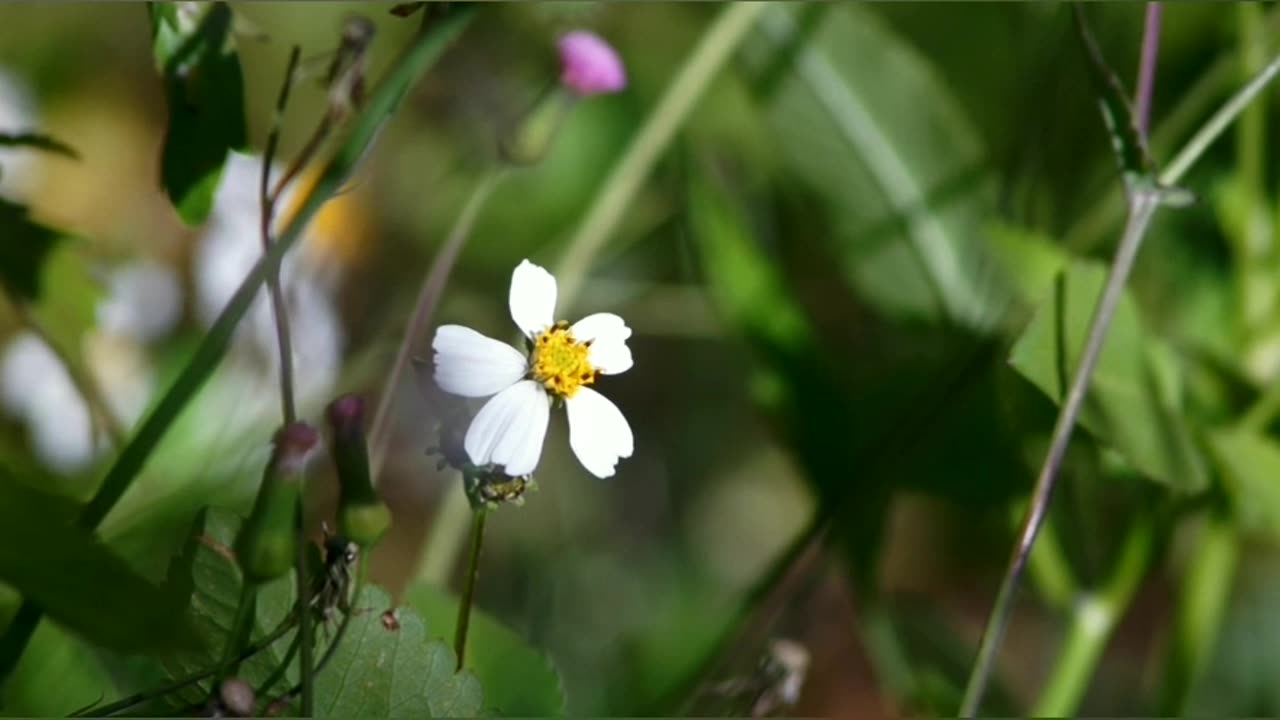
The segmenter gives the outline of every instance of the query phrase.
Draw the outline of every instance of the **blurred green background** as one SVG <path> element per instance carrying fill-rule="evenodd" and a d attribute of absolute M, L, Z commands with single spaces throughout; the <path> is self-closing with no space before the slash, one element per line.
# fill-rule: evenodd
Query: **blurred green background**
<path fill-rule="evenodd" d="M 1058 4 L 893 3 L 768 7 L 712 82 L 626 210 L 564 317 L 615 311 L 633 327 L 634 370 L 600 384 L 631 421 L 638 450 L 607 482 L 588 476 L 569 453 L 565 428 L 553 421 L 535 492 L 521 509 L 504 507 L 491 518 L 477 602 L 560 669 L 571 714 L 749 713 L 724 681 L 753 678 L 775 637 L 801 642 L 811 659 L 795 716 L 952 714 L 1053 422 L 1063 363 L 1046 307 L 1082 327 L 1123 222 L 1123 191 L 1067 5 Z M 1280 612 L 1280 455 L 1265 408 L 1246 429 L 1239 421 L 1280 372 L 1280 206 L 1275 189 L 1276 93 L 1270 90 L 1183 180 L 1199 201 L 1156 218 L 1051 513 L 1055 554 L 1037 558 L 1019 602 L 989 709 L 1026 713 L 1083 667 L 1085 687 L 1063 691 L 1082 714 L 1279 714 Z M 616 45 L 631 77 L 626 92 L 579 103 L 542 163 L 514 174 L 494 194 L 451 276 L 435 323 L 460 322 L 505 339 L 509 272 L 525 257 L 553 269 L 612 168 L 722 8 L 702 3 L 489 4 L 407 100 L 348 189 L 326 208 L 295 255 L 303 410 L 311 418 L 339 391 L 378 397 L 421 280 L 470 191 L 496 161 L 497 140 L 557 74 L 554 39 L 569 28 L 590 28 Z M 135 420 L 171 380 L 256 252 L 256 163 L 233 160 L 206 227 L 185 228 L 157 182 L 167 109 L 141 4 L 0 7 L 0 130 L 39 129 L 74 147 L 81 159 L 0 150 L 0 194 L 74 237 L 47 273 L 39 311 L 96 375 L 123 417 Z M 232 506 L 251 497 L 276 417 L 270 334 L 250 317 L 225 363 L 172 431 L 102 533 L 133 564 L 156 567 L 155 537 L 174 537 L 191 510 L 209 501 Z M 1274 50 L 1279 19 L 1271 4 L 1173 3 L 1164 8 L 1152 117 L 1154 157 L 1165 161 Z M 6 307 L 0 313 L 5 417 L 0 426 L 0 459 L 35 484 L 78 499 L 89 496 L 111 455 L 77 398 Z M 397 524 L 375 556 L 375 578 L 404 599 L 434 577 L 423 550 L 458 478 L 430 458 L 443 401 L 421 366 L 397 388 L 394 439 L 382 485 Z M 251 147 L 262 148 L 291 43 L 322 65 L 346 14 L 359 11 L 377 22 L 369 75 L 376 79 L 417 26 L 378 4 L 234 3 Z M 1087 14 L 1109 62 L 1130 87 L 1137 67 L 1143 5 L 1090 5 Z M 298 152 L 325 103 L 323 89 L 305 83 L 295 91 L 283 128 L 282 157 Z M 1116 599 L 1114 638 L 1080 641 L 1080 597 Z M 1149 541 L 1130 586 L 1116 591 L 1116 560 L 1138 536 Z M 312 489 L 318 522 L 332 501 L 332 479 L 321 475 Z M 87 654 L 68 636 L 48 663 Z M 30 659 L 27 675 L 55 681 Z"/>

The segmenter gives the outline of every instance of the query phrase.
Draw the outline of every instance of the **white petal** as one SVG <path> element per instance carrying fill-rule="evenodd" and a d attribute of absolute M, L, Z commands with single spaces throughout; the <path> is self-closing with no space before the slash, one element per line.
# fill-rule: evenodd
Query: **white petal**
<path fill-rule="evenodd" d="M 597 477 L 604 478 L 613 476 L 618 459 L 632 456 L 634 448 L 633 435 L 628 423 L 617 406 L 599 393 L 583 386 L 573 397 L 565 400 L 570 433 L 570 445 L 575 454 L 586 469 Z"/>
<path fill-rule="evenodd" d="M 549 420 L 549 399 L 541 385 L 535 381 L 527 380 L 517 383 L 499 393 L 485 404 L 473 420 L 464 439 L 464 446 L 472 462 L 477 465 L 493 463 L 504 467 L 506 474 L 513 476 L 529 474 L 537 467 Z"/>
<path fill-rule="evenodd" d="M 513 272 L 509 298 L 509 304 L 511 315 L 515 323 L 526 336 L 532 338 L 554 324 L 554 313 L 557 295 L 557 286 L 554 277 L 543 268 L 525 259 Z"/>
<path fill-rule="evenodd" d="M 632 355 L 625 342 L 633 333 L 620 316 L 610 313 L 597 313 L 583 318 L 573 325 L 571 329 L 575 340 L 591 343 L 589 359 L 591 365 L 605 374 L 619 374 L 631 368 L 633 364 Z"/>
<path fill-rule="evenodd" d="M 486 397 L 499 392 L 517 382 L 528 370 L 527 358 L 513 347 L 466 327 L 455 325 L 444 325 L 437 329 L 433 342 L 435 353 L 435 381 L 440 388 L 449 393 L 466 397 Z"/>

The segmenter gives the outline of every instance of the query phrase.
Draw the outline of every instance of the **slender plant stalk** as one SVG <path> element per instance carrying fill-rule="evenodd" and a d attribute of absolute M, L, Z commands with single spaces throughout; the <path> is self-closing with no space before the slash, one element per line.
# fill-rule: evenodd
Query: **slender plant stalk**
<path fill-rule="evenodd" d="M 673 80 L 605 180 L 571 238 L 556 272 L 562 309 L 573 302 L 595 257 L 613 233 L 627 209 L 693 108 L 760 16 L 772 4 L 767 2 L 727 3 L 676 74 Z"/>
<path fill-rule="evenodd" d="M 1158 1 L 1146 3 L 1140 61 L 1135 93 L 1135 118 L 1139 133 L 1146 140 L 1150 123 L 1150 113 L 1154 91 L 1162 13 L 1162 4 Z"/>
<path fill-rule="evenodd" d="M 256 617 L 257 599 L 259 584 L 247 581 L 242 586 L 240 596 L 219 667 L 218 674 L 219 681 L 235 674 L 238 669 L 239 659 L 245 648 L 249 647 L 254 621 Z M 210 692 L 215 695 L 218 691 L 216 682 Z"/>
<path fill-rule="evenodd" d="M 475 588 L 479 572 L 479 565 L 482 551 L 487 512 L 483 507 L 475 511 L 473 526 L 471 547 L 464 590 L 460 600 L 458 618 L 456 623 L 454 648 L 457 661 L 457 667 L 460 671 L 464 666 L 470 617 L 474 599 Z"/>
<path fill-rule="evenodd" d="M 299 522 L 298 532 L 302 542 L 297 543 L 295 568 L 296 588 L 299 610 L 299 635 L 301 639 L 299 646 L 299 663 L 301 711 L 302 717 L 311 717 L 314 712 L 314 674 L 319 670 L 313 666 L 314 636 L 311 609 L 312 601 L 310 579 L 308 571 L 306 535 L 304 529 L 305 523 L 300 500 L 297 515 Z"/>
<path fill-rule="evenodd" d="M 275 108 L 272 126 L 263 155 L 260 185 L 260 206 L 261 210 L 260 231 L 264 254 L 269 252 L 272 244 L 271 229 L 278 194 L 269 191 L 270 171 L 279 140 L 281 123 L 292 85 L 292 81 L 300 56 L 300 49 L 296 44 L 291 51 Z M 266 279 L 274 316 L 279 357 L 279 379 L 283 421 L 286 426 L 296 421 L 296 412 L 293 375 L 293 355 L 287 309 L 280 278 L 280 266 L 267 273 Z"/>
<path fill-rule="evenodd" d="M 975 716 L 995 665 L 996 656 L 1013 609 L 1013 601 L 1035 539 L 1046 515 L 1059 472 L 1094 370 L 1100 357 L 1108 330 L 1143 238 L 1158 205 L 1158 196 L 1139 189 L 1131 197 L 1132 211 L 1109 273 L 1103 293 L 1094 312 L 1084 350 L 1055 424 L 1048 453 L 1035 484 L 1030 505 L 1019 532 L 1016 544 L 981 641 L 959 714 L 966 718 Z"/>
<path fill-rule="evenodd" d="M 121 451 L 98 490 L 77 519 L 80 526 L 95 529 L 123 495 L 181 412 L 216 368 L 227 351 L 235 329 L 251 305 L 269 272 L 275 269 L 322 205 L 342 186 L 369 149 L 388 118 L 395 112 L 411 84 L 429 69 L 474 16 L 475 8 L 466 5 L 454 8 L 447 17 L 424 30 L 392 65 L 376 92 L 352 126 L 350 136 L 331 157 L 316 183 L 311 184 L 277 241 L 251 269 L 169 389 Z M 0 679 L 8 677 L 24 650 L 44 612 L 26 598 L 14 619 L 0 636 Z"/>
<path fill-rule="evenodd" d="M 470 237 L 476 220 L 494 191 L 510 171 L 504 166 L 486 174 L 476 186 L 450 230 L 419 290 L 411 316 L 399 346 L 391 369 L 385 381 L 370 429 L 371 462 L 370 467 L 371 477 L 377 482 L 384 464 L 390 441 L 390 418 L 400 381 L 414 349 L 421 341 L 427 331 L 448 279 L 466 243 Z"/>
<path fill-rule="evenodd" d="M 1027 558 L 1046 513 L 1055 481 L 1112 317 L 1146 230 L 1159 204 L 1159 196 L 1148 190 L 1139 189 L 1130 193 L 1130 213 L 1103 292 L 1090 324 L 1085 350 L 1055 424 L 1049 451 L 1035 485 L 1030 506 L 982 638 L 960 711 L 961 717 L 974 717 L 994 668 L 995 658 L 1013 608 L 1013 601 Z M 1207 149 L 1275 76 L 1280 70 L 1280 60 L 1278 56 L 1227 102 L 1191 139 L 1158 178 L 1160 185 L 1174 186 Z"/>
<path fill-rule="evenodd" d="M 1227 513 L 1215 508 L 1209 515 L 1206 525 L 1198 538 L 1181 585 L 1171 647 L 1167 651 L 1167 663 L 1158 714 L 1163 717 L 1184 715 L 1187 703 L 1212 652 L 1224 617 L 1240 556 L 1240 538 Z"/>
<path fill-rule="evenodd" d="M 1075 715 L 1097 665 L 1118 622 L 1130 604 L 1150 564 L 1155 538 L 1155 522 L 1149 517 L 1138 517 L 1129 529 L 1115 566 L 1100 591 L 1086 593 L 1076 599 L 1065 646 L 1057 658 L 1045 688 L 1031 713 L 1032 717 L 1067 717 Z"/>

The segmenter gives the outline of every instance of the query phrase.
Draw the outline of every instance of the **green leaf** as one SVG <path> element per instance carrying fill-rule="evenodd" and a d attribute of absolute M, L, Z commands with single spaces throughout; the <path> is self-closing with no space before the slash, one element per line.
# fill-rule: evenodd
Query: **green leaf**
<path fill-rule="evenodd" d="M 544 652 L 532 647 L 514 631 L 490 615 L 473 608 L 468 638 L 467 669 L 475 674 L 485 689 L 486 708 L 500 715 L 512 717 L 532 717 L 563 716 L 566 710 L 566 701 L 561 677 L 551 660 Z M 441 630 L 453 627 L 457 620 L 458 598 L 431 585 L 419 584 L 406 594 L 406 602 L 425 619 L 429 627 Z"/>
<path fill-rule="evenodd" d="M 1232 503 L 1234 517 L 1243 529 L 1265 533 L 1280 541 L 1280 443 L 1255 431 L 1232 428 L 1207 432 L 1207 443 L 1211 457 L 1219 472 Z"/>
<path fill-rule="evenodd" d="M 429 639 L 426 623 L 413 610 L 400 608 L 398 630 L 383 624 L 382 613 L 392 607 L 389 597 L 379 588 L 367 587 L 355 602 L 355 612 L 340 646 L 315 680 L 316 717 L 447 717 L 476 715 L 483 705 L 479 682 L 468 672 L 455 672 L 456 659 L 451 649 L 441 641 Z M 175 563 L 171 581 L 182 567 L 190 568 L 192 621 L 204 643 L 201 651 L 169 655 L 164 663 L 174 679 L 212 668 L 218 661 L 231 628 L 241 591 L 241 576 L 231 548 L 241 521 L 228 512 L 209 510 L 202 534 L 187 545 L 189 552 Z M 256 641 L 265 637 L 283 622 L 294 604 L 294 581 L 291 574 L 262 587 L 251 637 Z M 239 676 L 256 687 L 263 683 L 283 659 L 295 632 L 290 631 L 263 651 L 241 663 Z M 178 695 L 185 703 L 198 703 L 209 693 L 207 680 Z M 317 658 L 325 652 L 327 640 L 335 635 L 336 624 L 318 629 Z M 286 673 L 285 680 L 292 686 L 298 678 L 295 666 Z M 285 689 L 281 682 L 274 694 Z"/>
<path fill-rule="evenodd" d="M 1208 484 L 1203 461 L 1191 438 L 1189 429 L 1177 407 L 1176 373 L 1168 373 L 1167 350 L 1157 339 L 1145 333 L 1135 304 L 1127 294 L 1120 301 L 1090 386 L 1080 421 L 1101 443 L 1115 449 L 1144 476 L 1183 491 L 1199 491 Z M 1010 361 L 1016 370 L 1057 403 L 1077 366 L 1092 315 L 1106 279 L 1106 267 L 1098 262 L 1076 261 L 1069 266 L 1037 310 L 1030 323 L 1012 349 Z"/>
<path fill-rule="evenodd" d="M 158 2 L 150 5 L 153 35 L 153 49 L 158 70 L 162 73 L 169 110 L 169 123 L 162 152 L 161 167 L 162 184 L 183 220 L 190 225 L 198 225 L 208 217 L 228 151 L 246 146 L 243 75 L 232 37 L 232 12 L 226 4 L 220 2 L 208 6 L 198 20 L 188 12 L 190 7 Z"/>
<path fill-rule="evenodd" d="M 44 285 L 44 267 L 60 241 L 59 233 L 36 223 L 29 218 L 27 208 L 0 198 L 0 225 L 5 237 L 0 243 L 0 280 L 11 295 L 20 300 L 33 301 L 40 299 Z"/>
<path fill-rule="evenodd" d="M 85 643 L 53 623 L 42 623 L 37 629 L 27 650 L 6 683 L 3 706 L 6 716 L 59 717 L 67 715 L 115 694 L 117 690 L 102 662 Z"/>
<path fill-rule="evenodd" d="M 1003 316 L 1010 298 L 1007 282 L 987 252 L 983 230 L 995 207 L 995 187 L 980 138 L 928 60 L 867 8 L 843 4 L 825 13 L 817 30 L 798 29 L 791 10 L 778 5 L 763 16 L 760 67 L 776 68 L 773 58 L 791 56 L 793 73 L 768 96 L 768 111 L 783 162 L 827 201 L 834 223 L 828 236 L 850 282 L 879 309 L 897 316 L 952 323 L 978 330 L 990 330 Z M 892 68 L 892 82 L 885 82 L 885 68 Z"/>
<path fill-rule="evenodd" d="M 54 498 L 24 486 L 5 475 L 0 475 L 0 579 L 41 605 L 54 620 L 94 643 L 120 651 L 135 652 L 171 648 L 191 641 L 191 633 L 174 598 L 140 576 L 87 531 L 69 523 L 66 499 Z"/>

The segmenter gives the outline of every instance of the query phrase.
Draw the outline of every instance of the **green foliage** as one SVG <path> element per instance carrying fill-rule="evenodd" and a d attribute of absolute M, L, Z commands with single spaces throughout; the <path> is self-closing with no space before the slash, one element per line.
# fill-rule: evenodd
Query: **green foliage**
<path fill-rule="evenodd" d="M 1201 490 L 1208 486 L 1204 463 L 1191 437 L 1188 422 L 1179 409 L 1176 383 L 1159 369 L 1167 348 L 1145 331 L 1135 304 L 1126 296 L 1117 310 L 1089 390 L 1080 422 L 1102 443 L 1118 451 L 1147 478 L 1187 493 Z M 1080 356 L 1097 300 L 1106 281 L 1107 268 L 1095 263 L 1080 260 L 1069 265 L 1038 309 L 1011 351 L 1010 361 L 1014 368 L 1054 401 L 1059 403 Z"/>
<path fill-rule="evenodd" d="M 768 100 L 768 110 L 779 151 L 787 166 L 827 200 L 834 227 L 829 239 L 849 278 L 868 299 L 889 314 L 955 324 L 980 330 L 989 329 L 1001 318 L 1008 302 L 1007 281 L 998 273 L 983 243 L 982 225 L 994 206 L 994 189 L 986 170 L 982 145 L 969 122 L 927 60 L 865 7 L 845 5 L 831 9 L 801 48 L 790 9 L 772 8 L 762 23 L 763 34 L 774 55 L 791 59 L 793 71 Z M 885 82 L 886 67 L 892 67 L 893 82 Z"/>
<path fill-rule="evenodd" d="M 483 704 L 479 682 L 468 672 L 455 672 L 456 659 L 449 647 L 439 640 L 431 639 L 426 624 L 414 611 L 404 608 L 398 610 L 399 628 L 391 627 L 383 623 L 382 612 L 391 609 L 390 599 L 382 590 L 368 586 L 354 602 L 354 615 L 332 659 L 316 677 L 315 695 L 319 717 L 447 717 L 476 715 Z M 241 594 L 242 578 L 230 547 L 240 522 L 227 512 L 210 511 L 199 536 L 192 536 L 182 557 L 175 563 L 170 577 L 176 581 L 185 569 L 190 579 L 190 605 L 194 623 L 203 641 L 203 650 L 169 655 L 165 664 L 175 680 L 216 666 L 231 628 Z M 251 633 L 253 643 L 262 641 L 288 620 L 294 601 L 292 575 L 262 586 Z M 293 635 L 292 631 L 241 664 L 238 676 L 258 688 L 284 660 Z M 187 703 L 199 703 L 208 693 L 207 680 L 181 694 Z M 337 618 L 318 631 L 321 640 L 334 637 Z M 291 669 L 283 679 L 291 685 L 297 681 L 297 672 Z M 275 694 L 284 692 L 283 683 L 276 686 Z M 318 651 L 325 652 L 327 642 L 321 642 Z"/>
<path fill-rule="evenodd" d="M 115 694 L 117 689 L 104 664 L 88 645 L 54 623 L 44 622 L 36 631 L 26 652 L 6 684 L 3 707 L 5 715 L 32 717 L 58 717 L 67 715 Z"/>
<path fill-rule="evenodd" d="M 4 474 L 0 479 L 0 579 L 43 607 L 50 618 L 87 639 L 102 646 L 129 652 L 152 651 L 191 643 L 190 627 L 184 622 L 181 601 L 144 579 L 88 532 L 70 523 L 67 502 L 25 487 Z"/>
<path fill-rule="evenodd" d="M 1242 428 L 1230 428 L 1207 433 L 1207 446 L 1228 494 L 1236 521 L 1240 528 L 1265 534 L 1276 540 L 1280 540 L 1280 445 L 1275 439 L 1256 431 Z"/>
<path fill-rule="evenodd" d="M 228 151 L 244 149 L 246 142 L 242 72 L 232 35 L 232 11 L 226 3 L 218 2 L 203 8 L 200 17 L 194 17 L 193 7 L 170 3 L 150 3 L 154 52 L 157 68 L 162 74 L 169 111 L 169 122 L 161 158 L 161 183 L 182 218 L 189 225 L 200 225 L 208 217 Z"/>
<path fill-rule="evenodd" d="M 469 628 L 466 669 L 475 674 L 485 690 L 485 708 L 499 715 L 511 717 L 544 717 L 565 715 L 566 700 L 559 672 L 546 654 L 532 647 L 514 631 L 491 616 L 473 607 Z M 428 627 L 439 630 L 452 627 L 457 621 L 458 599 L 429 585 L 419 583 L 405 595 L 408 606 L 421 615 Z"/>

